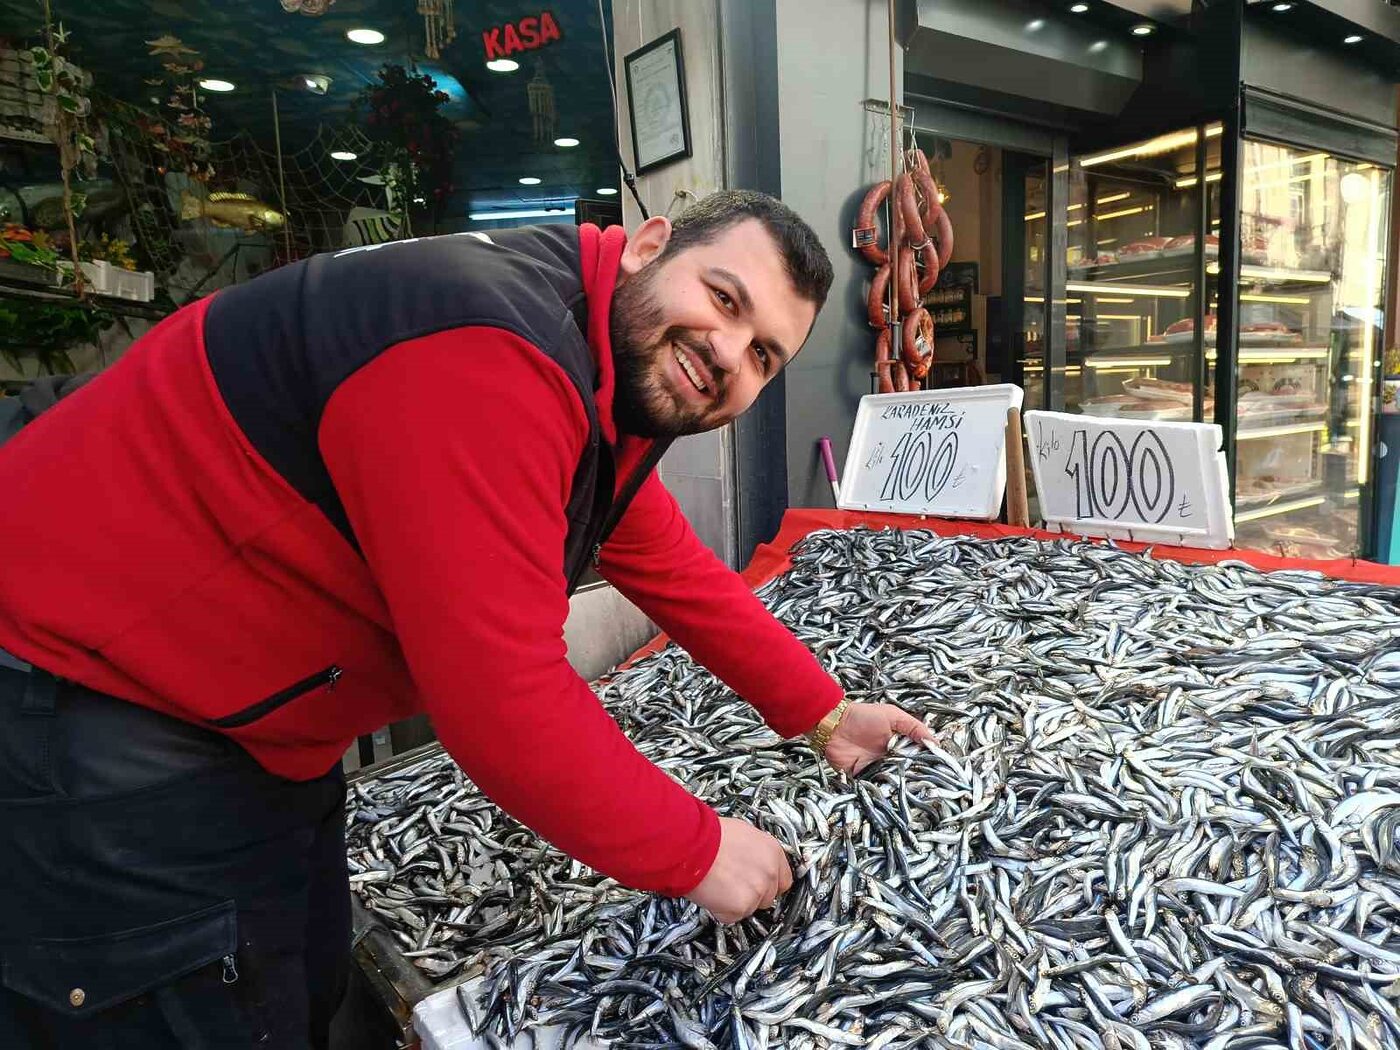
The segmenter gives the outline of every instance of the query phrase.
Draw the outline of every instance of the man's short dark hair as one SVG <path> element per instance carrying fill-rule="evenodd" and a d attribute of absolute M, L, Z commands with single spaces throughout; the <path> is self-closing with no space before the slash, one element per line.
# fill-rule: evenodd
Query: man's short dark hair
<path fill-rule="evenodd" d="M 819 308 L 824 304 L 833 280 L 833 271 L 828 255 L 814 231 L 793 211 L 777 199 L 761 192 L 746 190 L 725 190 L 710 194 L 693 205 L 674 221 L 671 238 L 661 259 L 692 247 L 711 243 L 726 230 L 748 219 L 755 219 L 761 222 L 781 251 L 786 270 L 798 294 Z"/>

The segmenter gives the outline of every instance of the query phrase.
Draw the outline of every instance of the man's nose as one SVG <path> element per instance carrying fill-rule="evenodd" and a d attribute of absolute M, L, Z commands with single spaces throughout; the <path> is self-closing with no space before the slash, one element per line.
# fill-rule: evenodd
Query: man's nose
<path fill-rule="evenodd" d="M 738 371 L 748 346 L 753 339 L 746 330 L 736 329 L 717 329 L 710 333 L 709 342 L 716 368 L 732 375 Z"/>

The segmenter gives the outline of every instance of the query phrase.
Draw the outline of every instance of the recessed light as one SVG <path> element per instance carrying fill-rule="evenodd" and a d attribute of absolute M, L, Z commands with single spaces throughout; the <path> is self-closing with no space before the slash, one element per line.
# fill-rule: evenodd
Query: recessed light
<path fill-rule="evenodd" d="M 1136 36 L 1144 37 L 1150 35 L 1155 32 L 1155 26 L 1149 23 L 1140 23 L 1135 25 L 1131 29 L 1131 33 Z"/>
<path fill-rule="evenodd" d="M 203 79 L 199 81 L 199 86 L 208 91 L 224 93 L 235 90 L 235 84 L 229 81 L 209 78 L 211 79 Z"/>
<path fill-rule="evenodd" d="M 554 143 L 557 147 L 566 148 L 570 148 L 579 146 L 581 140 L 571 137 L 562 137 L 554 139 Z"/>
<path fill-rule="evenodd" d="M 1045 27 L 1045 19 L 1037 18 L 1030 21 L 1026 24 L 1026 29 L 1031 32 L 1036 32 Z"/>
<path fill-rule="evenodd" d="M 619 191 L 615 188 L 611 187 L 605 187 L 597 189 L 598 195 L 607 196 L 616 195 Z"/>
<path fill-rule="evenodd" d="M 335 150 L 330 152 L 330 158 L 339 161 L 355 161 L 359 156 L 354 152 L 346 150 Z"/>
<path fill-rule="evenodd" d="M 332 82 L 331 78 L 323 74 L 303 74 L 301 78 L 304 87 L 313 94 L 323 95 L 327 93 Z"/>
<path fill-rule="evenodd" d="M 1109 44 L 1107 40 L 1100 39 L 1091 44 L 1088 49 L 1092 53 L 1098 53 L 1103 51 L 1108 48 Z"/>
<path fill-rule="evenodd" d="M 1075 3 L 1068 9 L 1072 13 L 1079 14 L 1086 13 L 1089 9 L 1089 5 L 1086 3 Z"/>
<path fill-rule="evenodd" d="M 1293 3 L 1289 2 L 1280 2 L 1272 5 L 1272 10 L 1275 12 L 1282 13 L 1288 11 L 1293 7 Z"/>
<path fill-rule="evenodd" d="M 378 30 L 366 28 L 355 28 L 347 31 L 346 35 L 349 40 L 358 44 L 367 45 L 374 45 L 382 43 L 386 36 Z"/>
<path fill-rule="evenodd" d="M 488 70 L 499 73 L 506 73 L 513 72 L 519 69 L 519 63 L 514 60 L 506 58 L 499 58 L 486 62 Z"/>
<path fill-rule="evenodd" d="M 527 185 L 531 186 L 540 184 L 542 180 L 540 178 L 527 176 L 519 179 L 519 183 L 523 185 Z"/>
<path fill-rule="evenodd" d="M 1360 35 L 1353 34 L 1346 37 L 1343 42 L 1348 45 L 1353 45 L 1362 41 L 1363 37 Z"/>

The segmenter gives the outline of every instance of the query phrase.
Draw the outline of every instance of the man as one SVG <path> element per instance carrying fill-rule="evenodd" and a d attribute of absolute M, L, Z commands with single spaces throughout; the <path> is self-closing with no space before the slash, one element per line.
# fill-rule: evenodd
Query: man
<path fill-rule="evenodd" d="M 212 296 L 169 317 L 103 375 L 42 414 L 0 449 L 0 541 L 10 553 L 0 592 L 0 888 L 14 913 L 0 934 L 0 1046 L 323 1046 L 346 972 L 348 929 L 340 756 L 355 736 L 424 709 L 460 766 L 494 801 L 564 851 L 631 887 L 689 898 L 729 922 L 772 904 L 792 879 L 778 842 L 743 821 L 721 819 L 639 755 L 566 662 L 562 631 L 570 592 L 590 563 L 789 737 L 814 730 L 829 762 L 850 771 L 881 755 L 892 733 L 925 734 L 920 722 L 888 705 L 845 705 L 838 684 L 695 537 L 651 470 L 670 438 L 721 426 L 745 410 L 804 343 L 833 278 L 816 235 L 782 204 L 754 192 L 709 197 L 674 225 L 655 217 L 636 230 L 548 227 L 400 242 L 313 258 Z"/>

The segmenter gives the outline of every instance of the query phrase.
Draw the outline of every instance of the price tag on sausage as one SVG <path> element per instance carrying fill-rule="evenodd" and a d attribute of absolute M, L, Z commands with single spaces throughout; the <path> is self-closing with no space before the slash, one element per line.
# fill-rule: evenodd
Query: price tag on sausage
<path fill-rule="evenodd" d="M 1228 549 L 1233 539 L 1233 520 L 1228 499 L 1228 483 L 1221 428 L 1214 424 L 1097 418 L 1074 414 L 1034 411 L 1025 413 L 1025 431 L 1040 512 L 1048 530 L 1214 549 Z"/>
<path fill-rule="evenodd" d="M 861 400 L 843 475 L 838 506 L 844 509 L 992 520 L 999 514 L 1006 483 L 1005 431 L 1009 410 L 1021 408 L 1024 393 L 1017 385 L 998 385 L 863 396 Z"/>

